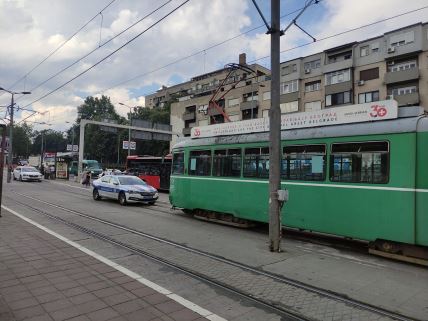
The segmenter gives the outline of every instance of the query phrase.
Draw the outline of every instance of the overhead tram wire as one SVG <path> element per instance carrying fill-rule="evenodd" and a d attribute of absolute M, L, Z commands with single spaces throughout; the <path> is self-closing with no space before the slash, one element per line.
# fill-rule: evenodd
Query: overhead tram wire
<path fill-rule="evenodd" d="M 260 28 L 264 27 L 264 24 L 257 27 L 251 29 L 241 34 L 235 36 L 213 45 L 205 49 L 199 51 L 160 67 L 148 72 L 141 74 L 115 85 L 105 89 L 98 94 L 100 94 L 108 90 L 119 86 L 144 76 L 163 69 L 174 64 L 182 61 L 201 53 L 202 52 L 221 45 L 248 33 Z M 307 46 L 311 44 L 332 38 L 377 24 L 409 14 L 426 9 L 428 8 L 428 6 L 425 6 L 412 10 L 390 17 L 367 24 L 351 29 L 321 38 L 314 42 L 310 42 L 297 46 L 280 51 L 282 53 L 294 50 L 303 47 Z M 269 55 L 249 61 L 248 63 L 252 63 L 264 59 L 271 57 Z M 290 13 L 281 17 L 282 18 L 292 14 L 302 9 L 298 9 Z M 158 90 L 144 94 L 149 95 L 154 93 Z M 21 122 L 26 120 L 24 118 Z M 32 103 L 25 106 L 26 107 Z M 28 118 L 32 116 L 31 114 Z"/>
<path fill-rule="evenodd" d="M 244 32 L 222 41 L 218 43 L 212 45 L 206 48 L 193 53 L 162 66 L 147 72 L 137 75 L 132 78 L 119 83 L 105 89 L 101 93 L 113 88 L 120 86 L 129 82 L 150 74 L 158 71 L 193 57 L 219 46 L 236 39 L 242 36 L 261 28 L 266 26 L 263 24 L 256 27 L 250 29 Z M 291 15 L 301 10 L 304 7 L 302 7 L 282 16 L 281 15 L 281 19 Z M 324 0 L 319 0 L 320 2 Z"/>
<path fill-rule="evenodd" d="M 339 36 L 345 34 L 374 25 L 390 20 L 409 14 L 426 9 L 428 8 L 428 6 L 422 7 L 393 16 L 354 28 L 321 38 L 320 38 L 315 42 L 312 41 L 304 44 L 282 50 L 281 53 L 292 51 L 297 49 L 303 47 Z M 140 75 L 134 77 L 130 79 L 108 88 L 103 91 L 104 92 L 108 90 L 119 86 L 143 76 L 147 75 L 160 70 L 169 66 L 175 63 L 189 58 L 197 54 L 196 53 L 180 59 L 176 61 L 163 66 L 153 70 Z M 270 57 L 270 55 L 249 61 L 248 64 L 253 63 Z M 241 35 L 239 35 L 212 46 L 213 47 L 220 45 L 223 43 L 238 37 Z M 157 90 L 145 94 L 143 95 L 148 95 L 156 93 Z M 253 29 L 246 32 L 247 33 L 257 28 L 253 28 Z M 258 28 L 264 27 L 264 25 L 257 27 Z M 197 52 L 201 53 L 202 51 Z M 240 34 L 242 35 L 246 33 Z"/>
<path fill-rule="evenodd" d="M 53 55 L 58 51 L 81 31 L 90 23 L 96 18 L 105 10 L 117 0 L 111 0 L 105 7 L 89 20 L 81 27 L 76 31 L 67 39 L 62 43 L 54 50 L 43 59 L 28 72 L 9 87 L 11 89 L 22 80 L 24 79 Z"/>
<path fill-rule="evenodd" d="M 284 53 L 290 51 L 310 45 L 318 42 L 326 40 L 345 34 L 358 30 L 375 25 L 380 23 L 400 17 L 409 14 L 423 10 L 428 8 L 428 4 L 427 6 L 421 7 L 417 9 L 412 10 L 393 16 L 380 20 L 367 24 L 357 27 L 344 31 L 317 39 L 316 40 L 315 42 L 313 41 L 300 45 L 283 50 L 279 53 Z M 249 62 L 250 63 L 269 58 L 271 56 L 269 55 L 270 56 L 266 56 L 259 58 L 255 59 Z"/>
<path fill-rule="evenodd" d="M 423 7 L 406 12 L 374 22 L 351 29 L 327 36 L 319 39 L 315 42 L 312 41 L 304 44 L 282 50 L 281 53 L 292 51 L 297 49 L 303 47 L 332 38 L 355 31 L 361 29 L 380 23 L 396 18 L 412 13 L 423 10 L 428 8 L 428 5 Z M 171 63 L 140 75 L 134 77 L 104 90 L 101 93 L 113 88 L 117 87 L 138 78 L 160 70 L 169 66 L 175 63 L 175 61 Z M 256 62 L 260 60 L 269 58 L 271 56 L 266 56 L 259 58 L 255 59 L 248 62 L 248 64 Z M 152 91 L 144 94 L 141 96 L 146 96 L 158 92 L 157 91 Z M 177 62 L 188 58 L 197 54 L 193 54 L 189 56 L 179 59 Z M 222 44 L 221 43 L 217 44 L 212 47 Z M 264 25 L 260 26 L 264 28 Z M 228 40 L 223 41 L 227 42 Z M 235 38 L 240 36 L 236 36 Z"/>
<path fill-rule="evenodd" d="M 74 62 L 67 66 L 62 69 L 56 73 L 52 75 L 47 79 L 42 82 L 30 90 L 32 92 L 39 88 L 46 83 L 59 75 L 89 56 L 96 51 L 100 49 L 115 39 L 147 18 L 158 11 L 169 3 L 173 1 L 174 0 L 169 0 L 163 4 L 152 11 L 140 19 L 117 34 L 89 52 Z M 22 96 L 17 99 L 17 100 L 21 98 Z"/>
<path fill-rule="evenodd" d="M 185 57 L 183 57 L 166 65 L 160 67 L 151 71 L 135 76 L 131 79 L 125 81 L 103 90 L 101 93 L 131 81 L 152 73 L 160 70 L 177 63 L 190 58 L 199 54 L 203 52 L 214 48 L 224 44 L 263 27 L 265 25 L 260 25 L 244 32 L 222 41 L 218 43 L 196 52 Z M 170 0 L 165 3 L 147 15 L 125 29 L 118 34 L 101 45 L 76 61 L 68 66 L 64 68 L 41 83 L 35 87 L 31 89 L 32 92 L 37 89 L 44 84 L 49 81 L 87 57 L 95 51 L 102 47 L 134 26 L 172 1 Z M 303 8 L 299 8 L 280 17 L 282 19 L 295 13 L 301 10 Z M 322 1 L 324 0 L 319 0 L 318 3 Z M 18 97 L 17 100 L 21 98 L 22 97 Z"/>
<path fill-rule="evenodd" d="M 72 78 L 61 85 L 35 100 L 28 104 L 24 106 L 24 108 L 30 106 L 30 105 L 43 99 L 62 88 L 73 81 L 86 73 L 113 55 L 122 49 L 126 46 L 134 41 L 142 35 L 164 20 L 176 11 L 182 7 L 191 0 L 185 0 L 179 5 L 173 9 L 161 18 L 159 19 L 144 30 L 135 36 L 115 50 L 94 64 Z M 33 115 L 31 115 L 20 121 L 21 123 Z"/>

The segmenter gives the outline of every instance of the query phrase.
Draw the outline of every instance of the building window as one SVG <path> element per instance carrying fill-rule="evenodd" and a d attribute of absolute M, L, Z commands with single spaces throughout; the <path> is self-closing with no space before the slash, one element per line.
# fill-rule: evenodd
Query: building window
<path fill-rule="evenodd" d="M 362 103 L 368 103 L 376 101 L 379 101 L 379 91 L 374 91 L 372 92 L 368 92 L 359 94 L 358 98 L 358 102 L 361 104 Z"/>
<path fill-rule="evenodd" d="M 184 152 L 173 153 L 172 173 L 174 175 L 180 175 L 184 174 Z"/>
<path fill-rule="evenodd" d="M 287 75 L 297 71 L 297 64 L 291 64 L 293 65 L 288 65 L 281 68 L 282 70 L 281 75 Z"/>
<path fill-rule="evenodd" d="M 296 146 L 287 146 L 283 148 L 283 156 L 281 170 L 281 174 L 282 178 L 289 180 L 321 181 L 325 179 L 325 163 L 326 145 L 298 145 Z"/>
<path fill-rule="evenodd" d="M 243 95 L 243 101 L 247 102 L 248 101 L 254 101 L 252 100 L 257 101 L 258 99 L 258 91 L 254 91 L 254 92 L 247 93 Z"/>
<path fill-rule="evenodd" d="M 251 109 L 247 109 L 242 111 L 242 120 L 252 119 L 254 118 L 258 118 L 258 108 L 253 108 Z"/>
<path fill-rule="evenodd" d="M 222 150 L 215 150 L 213 158 L 213 176 L 228 177 L 240 177 L 241 173 L 241 149 L 227 149 Z"/>
<path fill-rule="evenodd" d="M 406 61 L 393 64 L 390 63 L 388 66 L 388 72 L 394 72 L 407 70 L 415 68 L 417 68 L 417 64 L 416 60 L 409 60 L 411 61 Z"/>
<path fill-rule="evenodd" d="M 304 65 L 304 69 L 306 70 L 310 70 L 320 68 L 321 64 L 321 60 L 319 59 L 311 61 L 305 63 Z"/>
<path fill-rule="evenodd" d="M 368 45 L 360 47 L 360 55 L 361 57 L 368 56 L 370 53 L 370 49 Z"/>
<path fill-rule="evenodd" d="M 343 70 L 336 71 L 329 73 L 328 72 L 325 76 L 325 81 L 326 85 L 331 85 L 348 81 L 350 81 L 350 69 L 345 69 Z"/>
<path fill-rule="evenodd" d="M 372 53 L 376 53 L 379 52 L 379 43 L 377 42 L 371 44 L 371 49 Z"/>
<path fill-rule="evenodd" d="M 305 103 L 305 111 L 308 112 L 321 110 L 321 101 L 312 101 L 314 102 L 309 102 Z"/>
<path fill-rule="evenodd" d="M 333 63 L 345 60 L 351 59 L 352 57 L 352 50 L 344 52 L 337 54 L 333 54 L 329 56 L 328 57 L 328 64 Z"/>
<path fill-rule="evenodd" d="M 292 80 L 292 81 L 280 83 L 280 94 L 285 94 L 289 93 L 296 92 L 299 90 L 298 87 L 298 80 Z"/>
<path fill-rule="evenodd" d="M 418 92 L 418 89 L 416 85 L 412 85 L 414 86 L 409 86 L 398 88 L 393 88 L 388 90 L 388 94 L 390 95 L 397 96 L 414 93 Z"/>
<path fill-rule="evenodd" d="M 305 84 L 305 92 L 309 92 L 316 91 L 320 90 L 321 85 L 321 81 L 313 81 L 315 82 L 310 82 Z"/>
<path fill-rule="evenodd" d="M 189 175 L 202 176 L 210 176 L 211 172 L 211 151 L 209 150 L 204 150 L 200 151 L 192 151 L 190 152 L 189 161 Z"/>
<path fill-rule="evenodd" d="M 263 94 L 263 100 L 270 100 L 271 98 L 271 92 L 269 91 L 265 92 Z"/>
<path fill-rule="evenodd" d="M 243 177 L 269 178 L 269 147 L 263 147 L 261 148 L 249 148 L 245 149 L 244 161 L 243 172 Z"/>
<path fill-rule="evenodd" d="M 396 35 L 391 36 L 389 40 L 391 48 L 392 47 L 397 47 L 409 44 L 414 42 L 414 31 L 410 31 L 402 34 Z"/>
<path fill-rule="evenodd" d="M 379 68 L 377 67 L 375 68 L 373 68 L 365 70 L 360 71 L 360 80 L 369 81 L 367 80 L 378 79 L 379 77 Z"/>
<path fill-rule="evenodd" d="M 282 114 L 285 113 L 297 112 L 298 110 L 298 101 L 293 101 L 291 102 L 281 103 L 280 106 L 281 112 Z"/>
<path fill-rule="evenodd" d="M 228 107 L 230 107 L 234 106 L 239 105 L 240 101 L 239 102 L 239 98 L 232 98 L 228 100 Z"/>
<path fill-rule="evenodd" d="M 326 97 L 325 103 L 327 107 L 330 106 L 338 105 L 347 104 L 351 103 L 351 92 L 349 91 L 345 92 L 344 92 L 328 95 Z"/>
<path fill-rule="evenodd" d="M 388 142 L 363 142 L 361 143 L 334 143 L 331 148 L 330 167 L 330 171 L 331 175 L 330 180 L 336 182 L 375 183 L 387 183 L 389 179 L 388 175 L 389 153 L 389 146 Z"/>

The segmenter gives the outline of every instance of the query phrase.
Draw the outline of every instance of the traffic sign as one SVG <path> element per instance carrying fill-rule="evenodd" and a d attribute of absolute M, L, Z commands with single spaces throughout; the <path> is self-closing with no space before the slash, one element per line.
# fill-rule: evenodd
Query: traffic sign
<path fill-rule="evenodd" d="M 132 150 L 136 150 L 136 143 L 135 141 L 131 141 L 130 148 Z M 128 141 L 123 141 L 123 145 L 122 145 L 123 147 L 122 148 L 127 150 L 128 148 Z"/>

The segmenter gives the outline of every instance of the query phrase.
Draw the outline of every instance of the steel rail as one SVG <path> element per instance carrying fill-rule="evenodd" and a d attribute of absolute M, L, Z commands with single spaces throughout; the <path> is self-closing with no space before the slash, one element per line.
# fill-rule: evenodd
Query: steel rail
<path fill-rule="evenodd" d="M 110 226 L 137 235 L 162 243 L 170 245 L 183 250 L 209 258 L 241 269 L 247 271 L 273 279 L 273 280 L 305 290 L 333 300 L 339 301 L 364 310 L 397 320 L 404 321 L 411 321 L 415 319 L 394 312 L 352 299 L 336 293 L 331 292 L 327 290 L 316 287 L 282 276 L 274 274 L 231 260 L 200 250 L 183 245 L 172 241 L 130 228 L 126 226 L 83 213 L 66 207 L 43 200 L 20 193 L 15 191 L 16 194 L 21 196 L 78 216 Z M 213 280 L 195 272 L 190 271 L 185 268 L 177 266 L 178 269 L 182 270 L 199 278 L 227 289 L 228 286 Z M 273 305 L 260 299 L 255 298 L 247 294 L 243 293 L 241 295 L 250 298 L 254 301 L 260 302 L 264 305 L 271 306 L 277 310 L 286 313 L 293 313 Z M 174 263 L 165 260 L 148 253 L 147 255 L 161 262 L 166 261 L 168 265 L 176 266 Z M 46 213 L 53 218 L 79 227 L 78 224 L 73 223 L 51 214 Z M 32 206 L 13 199 L 15 201 L 38 212 L 44 212 Z M 117 245 L 133 247 L 132 245 L 128 245 L 119 241 L 111 239 L 119 244 Z M 238 290 L 231 288 L 232 292 L 242 293 Z M 100 233 L 93 231 L 93 233 L 102 235 Z M 140 249 L 136 250 L 146 253 Z M 304 317 L 300 315 L 297 317 L 301 318 Z M 81 228 L 86 229 L 85 227 L 81 226 Z M 111 238 L 105 235 L 106 238 Z"/>

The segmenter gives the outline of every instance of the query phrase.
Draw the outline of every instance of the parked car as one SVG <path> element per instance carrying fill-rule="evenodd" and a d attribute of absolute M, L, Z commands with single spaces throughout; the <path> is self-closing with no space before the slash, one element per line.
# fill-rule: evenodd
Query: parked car
<path fill-rule="evenodd" d="M 42 175 L 36 168 L 29 166 L 18 166 L 14 169 L 13 174 L 13 178 L 14 180 L 27 181 L 37 181 L 41 182 L 42 180 Z"/>
<path fill-rule="evenodd" d="M 122 175 L 106 175 L 94 181 L 93 182 L 93 196 L 94 200 L 99 200 L 103 198 L 117 199 L 121 205 L 125 205 L 129 202 L 140 202 L 154 205 L 159 196 L 157 189 L 149 185 L 139 178 L 134 176 Z"/>

